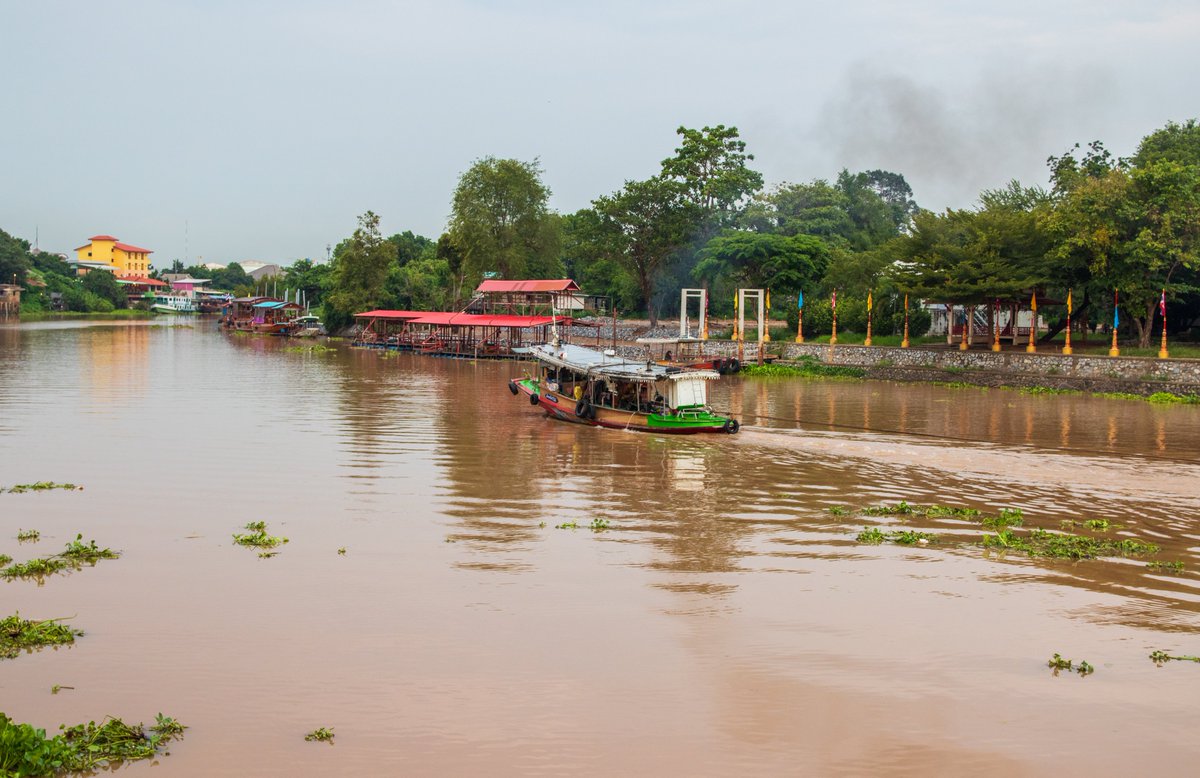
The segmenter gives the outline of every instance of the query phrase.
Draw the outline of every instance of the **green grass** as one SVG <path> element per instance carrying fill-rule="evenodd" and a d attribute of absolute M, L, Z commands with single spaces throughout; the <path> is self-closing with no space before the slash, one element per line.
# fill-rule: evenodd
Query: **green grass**
<path fill-rule="evenodd" d="M 1195 359 L 1200 358 L 1200 345 L 1173 343 L 1168 340 L 1168 351 L 1171 358 L 1184 358 Z M 1157 358 L 1159 350 L 1159 343 L 1157 339 L 1152 346 L 1145 348 L 1134 346 L 1120 345 L 1121 356 L 1136 356 Z"/>
<path fill-rule="evenodd" d="M 73 643 L 76 637 L 83 635 L 82 631 L 75 630 L 59 623 L 62 619 L 52 619 L 37 621 L 21 619 L 18 613 L 0 620 L 0 659 L 10 659 L 18 657 L 23 650 L 31 650 L 51 645 L 64 645 Z"/>
<path fill-rule="evenodd" d="M 20 322 L 33 322 L 53 320 L 126 320 L 148 319 L 153 317 L 153 312 L 134 309 L 119 309 L 109 312 L 44 311 L 25 311 L 20 314 Z"/>
<path fill-rule="evenodd" d="M 772 363 L 761 365 L 745 365 L 741 371 L 742 375 L 750 377 L 768 377 L 772 378 L 795 377 L 815 377 L 860 378 L 865 376 L 866 372 L 863 368 L 825 364 L 810 356 L 804 356 L 793 362 L 787 363 Z"/>

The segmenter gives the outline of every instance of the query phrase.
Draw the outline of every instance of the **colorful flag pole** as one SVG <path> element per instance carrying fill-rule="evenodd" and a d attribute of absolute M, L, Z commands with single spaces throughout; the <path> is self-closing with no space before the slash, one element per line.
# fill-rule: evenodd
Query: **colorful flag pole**
<path fill-rule="evenodd" d="M 903 348 L 908 348 L 910 344 L 909 337 L 909 297 L 906 292 L 904 302 L 904 328 L 901 346 Z"/>
<path fill-rule="evenodd" d="M 867 321 L 867 326 L 866 337 L 864 341 L 865 346 L 872 346 L 872 317 L 873 301 L 872 292 L 869 290 L 867 301 L 867 312 L 868 316 Z"/>
<path fill-rule="evenodd" d="M 1114 289 L 1114 308 L 1113 315 L 1112 338 L 1111 346 L 1109 352 L 1109 357 L 1117 357 L 1121 354 L 1118 345 L 1117 335 L 1119 326 L 1119 290 Z"/>
<path fill-rule="evenodd" d="M 739 341 L 738 307 L 738 293 L 736 289 L 734 293 L 733 310 L 733 322 L 732 341 Z"/>
<path fill-rule="evenodd" d="M 1030 326 L 1028 343 L 1026 349 L 1027 353 L 1036 353 L 1035 337 L 1038 317 L 1037 311 L 1036 290 L 1031 297 L 1031 304 L 1032 318 Z"/>
<path fill-rule="evenodd" d="M 798 318 L 797 333 L 795 341 L 797 343 L 804 343 L 802 319 L 804 299 L 802 290 L 798 294 L 798 301 L 797 305 L 798 313 Z"/>
<path fill-rule="evenodd" d="M 1073 353 L 1071 345 L 1071 315 L 1073 310 L 1072 297 L 1072 292 L 1069 288 L 1066 304 L 1067 314 L 1065 344 L 1062 350 L 1062 354 L 1070 355 Z"/>
<path fill-rule="evenodd" d="M 770 329 L 769 321 L 771 304 L 770 299 L 770 291 L 769 288 L 765 291 L 765 310 L 763 326 L 765 330 L 763 340 L 765 342 L 771 341 L 769 327 Z"/>
<path fill-rule="evenodd" d="M 1160 311 L 1162 319 L 1162 329 L 1160 350 L 1158 356 L 1161 360 L 1169 358 L 1169 353 L 1167 349 L 1167 325 L 1166 312 L 1165 289 L 1163 289 L 1160 299 Z"/>
<path fill-rule="evenodd" d="M 833 289 L 831 300 L 832 322 L 832 327 L 830 340 L 830 344 L 832 345 L 837 343 L 837 324 L 836 301 L 836 289 Z"/>
<path fill-rule="evenodd" d="M 701 332 L 700 334 L 701 340 L 706 341 L 708 340 L 708 326 L 709 296 L 708 291 L 706 288 L 703 293 L 703 298 L 704 304 L 703 308 Z"/>

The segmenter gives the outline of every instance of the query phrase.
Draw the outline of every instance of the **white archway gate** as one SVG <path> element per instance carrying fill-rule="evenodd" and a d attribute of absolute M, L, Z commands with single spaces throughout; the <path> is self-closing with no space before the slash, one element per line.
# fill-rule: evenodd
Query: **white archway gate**
<path fill-rule="evenodd" d="M 758 365 L 763 365 L 763 346 L 766 334 L 765 305 L 765 290 L 760 289 L 738 289 L 737 323 L 738 357 L 740 363 L 745 363 L 744 347 L 746 316 L 746 304 L 748 300 L 757 302 L 757 361 Z"/>
<path fill-rule="evenodd" d="M 690 320 L 688 313 L 688 302 L 694 298 L 699 303 L 697 337 L 706 341 L 708 337 L 707 318 L 707 290 L 686 288 L 681 290 L 679 339 L 691 338 Z"/>

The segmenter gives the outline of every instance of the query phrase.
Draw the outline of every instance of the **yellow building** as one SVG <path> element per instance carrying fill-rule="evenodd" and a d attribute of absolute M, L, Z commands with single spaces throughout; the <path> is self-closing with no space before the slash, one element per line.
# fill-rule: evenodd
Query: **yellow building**
<path fill-rule="evenodd" d="M 90 264 L 101 263 L 111 266 L 118 277 L 127 277 L 132 276 L 145 277 L 150 271 L 149 257 L 151 250 L 120 242 L 117 238 L 107 235 L 98 235 L 90 238 L 89 243 L 77 248 L 78 265 L 81 271 Z"/>

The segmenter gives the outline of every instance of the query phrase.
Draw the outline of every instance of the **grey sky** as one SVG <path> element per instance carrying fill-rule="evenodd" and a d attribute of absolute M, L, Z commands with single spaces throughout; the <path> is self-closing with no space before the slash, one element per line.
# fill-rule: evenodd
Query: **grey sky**
<path fill-rule="evenodd" d="M 833 177 L 841 167 L 893 169 L 906 175 L 920 204 L 933 209 L 971 204 L 981 188 L 1003 185 L 1010 178 L 1045 183 L 1045 159 L 1075 143 L 1102 138 L 1115 153 L 1129 154 L 1142 136 L 1169 121 L 1200 116 L 1200 5 L 1162 1 L 858 2 L 496 2 L 448 0 L 441 2 L 28 2 L 0 0 L 0 73 L 5 119 L 0 124 L 0 228 L 31 240 L 38 227 L 43 250 L 69 250 L 102 231 L 153 250 L 158 267 L 186 254 L 194 261 L 317 259 L 353 229 L 356 215 L 370 208 L 381 215 L 386 234 L 410 229 L 435 238 L 444 228 L 458 175 L 481 155 L 541 159 L 556 210 L 574 211 L 632 178 L 648 178 L 674 149 L 677 125 L 736 124 L 769 184 Z"/>

